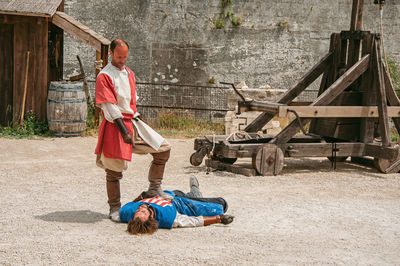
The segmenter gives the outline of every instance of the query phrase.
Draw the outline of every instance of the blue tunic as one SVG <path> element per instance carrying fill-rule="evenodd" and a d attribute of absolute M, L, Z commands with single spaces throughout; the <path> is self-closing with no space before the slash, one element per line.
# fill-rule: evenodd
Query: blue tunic
<path fill-rule="evenodd" d="M 133 217 L 135 213 L 139 206 L 143 204 L 147 204 L 151 206 L 155 211 L 155 218 L 159 224 L 158 228 L 172 228 L 173 223 L 176 217 L 177 213 L 179 213 L 190 216 L 212 216 L 219 215 L 223 214 L 223 206 L 215 203 L 201 202 L 185 198 L 175 196 L 172 191 L 164 191 L 167 193 L 175 197 L 170 202 L 162 198 L 158 197 L 147 199 L 137 202 L 130 202 L 126 204 L 121 208 L 119 212 L 121 221 L 126 223 L 130 221 Z"/>

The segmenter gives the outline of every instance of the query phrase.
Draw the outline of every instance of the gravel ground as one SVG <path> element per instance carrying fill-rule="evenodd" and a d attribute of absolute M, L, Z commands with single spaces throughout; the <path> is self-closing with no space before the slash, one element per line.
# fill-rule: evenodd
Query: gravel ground
<path fill-rule="evenodd" d="M 235 216 L 235 220 L 230 226 L 214 225 L 199 228 L 160 230 L 151 236 L 131 236 L 126 231 L 126 225 L 114 223 L 107 218 L 108 210 L 106 199 L 104 171 L 95 166 L 93 153 L 97 138 L 87 137 L 26 140 L 0 139 L 0 185 L 0 265 L 40 264 L 96 265 L 125 264 L 187 264 L 250 264 L 339 264 L 400 265 L 400 174 L 383 175 L 372 169 L 347 163 L 338 163 L 337 171 L 332 171 L 328 160 L 324 158 L 286 159 L 281 175 L 273 177 L 247 177 L 218 171 L 207 174 L 204 165 L 195 168 L 189 164 L 188 159 L 193 150 L 193 139 L 170 139 L 173 149 L 171 158 L 167 165 L 164 188 L 187 190 L 190 175 L 197 175 L 204 196 L 221 196 L 227 199 L 229 206 L 228 213 Z M 146 175 L 151 156 L 135 156 L 122 181 L 122 202 L 127 203 L 147 187 Z"/>

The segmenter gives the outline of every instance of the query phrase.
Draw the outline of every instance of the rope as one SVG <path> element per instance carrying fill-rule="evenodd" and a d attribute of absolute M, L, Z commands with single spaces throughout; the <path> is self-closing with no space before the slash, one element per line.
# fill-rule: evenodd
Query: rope
<path fill-rule="evenodd" d="M 237 131 L 239 132 L 234 132 L 229 135 L 225 140 L 230 141 L 250 140 L 252 139 L 252 138 L 248 132 L 244 131 Z M 263 138 L 263 135 L 259 132 L 257 132 L 257 138 L 255 139 Z"/>
<path fill-rule="evenodd" d="M 217 135 L 213 134 L 212 144 L 212 148 L 210 152 L 207 155 L 208 158 L 211 158 L 213 154 L 215 147 L 215 136 Z M 210 168 L 208 165 L 206 169 L 206 174 L 209 174 L 211 169 Z"/>

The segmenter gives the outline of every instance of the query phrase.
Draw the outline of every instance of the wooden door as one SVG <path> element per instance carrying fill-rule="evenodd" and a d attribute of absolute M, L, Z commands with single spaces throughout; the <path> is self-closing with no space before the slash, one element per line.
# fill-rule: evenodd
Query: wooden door
<path fill-rule="evenodd" d="M 6 126 L 11 125 L 12 120 L 13 96 L 13 24 L 0 24 L 0 126 Z"/>

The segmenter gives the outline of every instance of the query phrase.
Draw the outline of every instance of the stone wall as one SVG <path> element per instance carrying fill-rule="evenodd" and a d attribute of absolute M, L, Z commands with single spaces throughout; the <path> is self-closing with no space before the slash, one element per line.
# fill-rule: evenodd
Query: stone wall
<path fill-rule="evenodd" d="M 213 23 L 220 10 L 220 0 L 119 0 L 109 1 L 105 0 L 91 1 L 65 0 L 65 12 L 109 39 L 122 38 L 128 41 L 131 49 L 127 65 L 135 71 L 138 81 L 205 85 L 212 76 L 217 81 L 239 82 L 245 80 L 250 88 L 257 88 L 268 83 L 273 89 L 288 89 L 327 52 L 331 33 L 349 29 L 352 0 L 233 0 L 233 11 L 242 17 L 242 25 L 234 29 L 228 22 L 225 29 L 215 29 Z M 75 74 L 80 70 L 76 58 L 77 54 L 81 56 L 86 72 L 94 78 L 93 64 L 95 51 L 86 45 L 67 34 L 65 40 L 64 67 L 64 77 Z M 399 62 L 400 58 L 399 34 L 400 30 L 400 1 L 388 0 L 384 10 L 384 35 L 387 52 Z M 365 0 L 364 29 L 377 33 L 379 13 L 372 0 Z M 317 88 L 315 83 L 311 88 Z"/>

